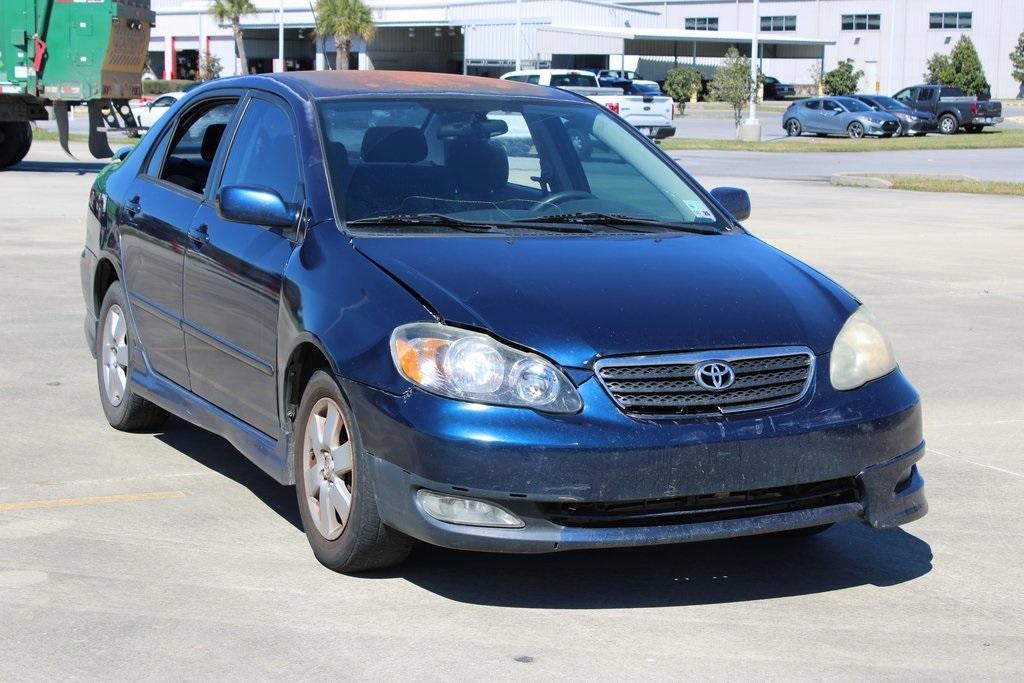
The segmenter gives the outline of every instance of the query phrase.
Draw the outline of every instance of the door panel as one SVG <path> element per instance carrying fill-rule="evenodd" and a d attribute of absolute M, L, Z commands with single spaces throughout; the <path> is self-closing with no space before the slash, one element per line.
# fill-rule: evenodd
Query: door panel
<path fill-rule="evenodd" d="M 184 387 L 189 387 L 183 335 L 180 324 L 183 308 L 183 274 L 186 232 L 199 206 L 199 199 L 174 190 L 153 179 L 143 176 L 135 181 L 129 193 L 129 200 L 121 211 L 120 234 L 125 283 L 141 343 L 153 368 L 162 375 Z"/>
<path fill-rule="evenodd" d="M 185 260 L 185 321 L 187 357 L 193 391 L 263 432 L 276 438 L 280 431 L 276 385 L 277 330 L 284 269 L 294 248 L 293 232 L 226 220 L 218 215 L 215 201 L 209 201 L 196 213 L 192 231 L 197 239 L 190 241 Z M 257 185 L 277 191 L 287 202 L 294 202 L 300 194 L 300 176 L 293 123 L 283 109 L 265 99 L 251 99 L 247 104 L 225 162 L 221 185 Z"/>

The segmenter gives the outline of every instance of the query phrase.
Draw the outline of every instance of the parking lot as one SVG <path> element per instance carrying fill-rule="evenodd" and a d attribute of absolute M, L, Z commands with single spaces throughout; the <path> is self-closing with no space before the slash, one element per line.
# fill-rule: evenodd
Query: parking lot
<path fill-rule="evenodd" d="M 0 349 L 0 406 L 0 680 L 102 678 L 535 678 L 608 679 L 640 677 L 723 679 L 772 678 L 1019 679 L 1024 672 L 1024 377 L 1019 347 L 1024 337 L 1024 198 L 939 194 L 830 186 L 821 172 L 799 171 L 798 154 L 675 153 L 706 186 L 737 185 L 750 190 L 754 211 L 748 225 L 759 236 L 815 266 L 857 293 L 889 329 L 904 370 L 922 394 L 928 453 L 922 464 L 932 511 L 906 528 L 878 532 L 858 524 L 842 524 L 815 538 L 792 540 L 755 538 L 666 547 L 535 556 L 492 556 L 418 547 L 409 563 L 388 573 L 357 577 L 332 574 L 314 561 L 300 527 L 292 490 L 277 485 L 221 440 L 173 418 L 160 433 L 125 434 L 107 427 L 97 396 L 95 365 L 84 343 L 78 264 L 88 189 L 100 164 L 67 160 L 55 143 L 38 143 L 21 166 L 0 176 L 5 203 L 0 213 Z M 813 164 L 864 164 L 926 172 L 936 153 L 814 154 Z M 942 163 L 969 173 L 993 163 L 1020 174 L 1022 150 L 943 151 Z"/>

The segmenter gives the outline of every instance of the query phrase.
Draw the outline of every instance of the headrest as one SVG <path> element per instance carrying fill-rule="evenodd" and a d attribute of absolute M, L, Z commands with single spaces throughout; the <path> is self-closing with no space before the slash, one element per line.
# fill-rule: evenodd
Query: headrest
<path fill-rule="evenodd" d="M 361 147 L 360 155 L 365 162 L 378 163 L 384 162 L 401 163 L 417 163 L 426 158 L 428 149 L 425 136 L 418 128 L 412 127 L 384 126 L 366 128 Z"/>
<path fill-rule="evenodd" d="M 220 142 L 226 129 L 226 124 L 221 123 L 209 124 L 205 132 L 201 147 L 201 155 L 203 160 L 212 163 Z"/>
<path fill-rule="evenodd" d="M 505 148 L 499 144 L 485 140 L 457 140 L 452 141 L 447 150 L 446 164 L 459 192 L 474 194 L 496 191 L 505 188 L 509 179 L 509 163 Z"/>

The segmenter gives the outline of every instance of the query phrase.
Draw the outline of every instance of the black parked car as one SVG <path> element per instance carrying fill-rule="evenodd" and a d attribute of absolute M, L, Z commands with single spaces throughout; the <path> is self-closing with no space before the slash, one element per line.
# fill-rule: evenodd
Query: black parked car
<path fill-rule="evenodd" d="M 764 91 L 763 98 L 766 100 L 772 99 L 779 100 L 795 96 L 795 88 L 791 85 L 781 83 L 778 79 L 766 75 L 763 79 L 763 87 Z"/>
<path fill-rule="evenodd" d="M 925 111 L 913 109 L 905 104 L 891 97 L 875 95 L 854 95 L 855 98 L 877 111 L 884 111 L 893 115 L 899 120 L 900 128 L 896 135 L 922 136 L 938 130 L 938 119 L 934 114 Z"/>

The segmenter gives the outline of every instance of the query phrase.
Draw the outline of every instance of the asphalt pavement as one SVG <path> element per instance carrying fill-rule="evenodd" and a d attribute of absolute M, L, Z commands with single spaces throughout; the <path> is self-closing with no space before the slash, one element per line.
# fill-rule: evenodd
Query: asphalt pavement
<path fill-rule="evenodd" d="M 65 161 L 53 143 L 37 145 L 18 169 L 0 174 L 5 203 L 0 215 L 0 341 L 0 595 L 0 680 L 106 679 L 529 679 L 612 680 L 623 678 L 774 679 L 1020 680 L 1024 675 L 1024 374 L 1019 347 L 1024 335 L 1024 234 L 1022 198 L 918 193 L 833 186 L 787 178 L 794 155 L 771 155 L 781 179 L 752 176 L 747 162 L 697 172 L 707 185 L 744 185 L 754 204 L 749 227 L 764 239 L 808 261 L 856 292 L 889 329 L 904 370 L 922 393 L 928 453 L 921 465 L 932 511 L 903 529 L 878 531 L 850 522 L 806 540 L 744 539 L 664 547 L 523 557 L 474 554 L 419 547 L 407 565 L 383 574 L 355 578 L 333 574 L 316 564 L 299 529 L 293 491 L 275 484 L 221 440 L 175 419 L 157 433 L 124 434 L 107 427 L 98 400 L 94 363 L 84 343 L 78 265 L 87 195 L 97 164 Z"/>

